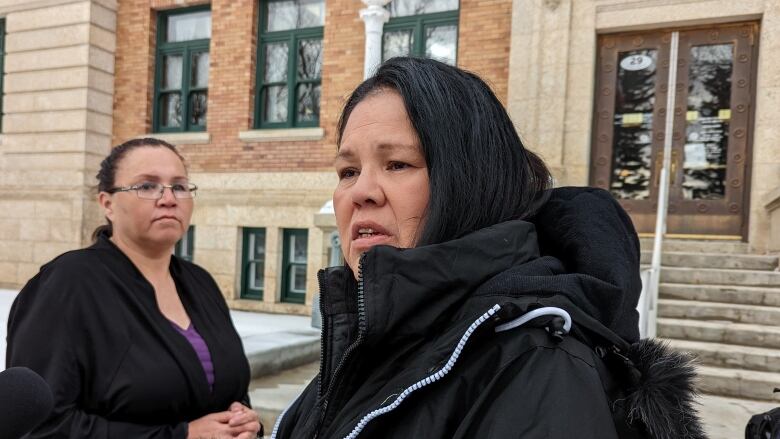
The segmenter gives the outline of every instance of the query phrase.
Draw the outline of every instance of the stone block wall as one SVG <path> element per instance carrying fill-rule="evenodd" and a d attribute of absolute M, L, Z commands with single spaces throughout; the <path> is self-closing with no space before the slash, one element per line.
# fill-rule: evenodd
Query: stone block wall
<path fill-rule="evenodd" d="M 100 160 L 109 150 L 111 141 L 116 10 L 116 0 L 74 1 L 0 2 L 0 12 L 6 19 L 5 63 L 2 135 L 0 150 L 0 287 L 18 288 L 37 272 L 40 266 L 63 252 L 88 245 L 91 231 L 102 221 L 92 188 Z"/>

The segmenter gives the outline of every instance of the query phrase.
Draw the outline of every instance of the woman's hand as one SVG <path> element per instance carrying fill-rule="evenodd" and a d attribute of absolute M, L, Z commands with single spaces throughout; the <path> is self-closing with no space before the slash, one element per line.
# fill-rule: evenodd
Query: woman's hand
<path fill-rule="evenodd" d="M 187 439 L 233 439 L 235 436 L 231 433 L 231 428 L 228 424 L 234 413 L 230 411 L 225 411 L 206 415 L 193 421 L 188 424 L 188 434 Z"/>
<path fill-rule="evenodd" d="M 262 428 L 262 426 L 259 421 L 259 416 L 255 411 L 237 402 L 235 402 L 230 405 L 229 411 L 232 415 L 228 422 L 236 439 L 254 439 Z"/>
<path fill-rule="evenodd" d="M 187 439 L 255 439 L 261 427 L 257 413 L 237 402 L 233 402 L 228 411 L 209 414 L 193 421 L 189 423 L 188 435 Z"/>

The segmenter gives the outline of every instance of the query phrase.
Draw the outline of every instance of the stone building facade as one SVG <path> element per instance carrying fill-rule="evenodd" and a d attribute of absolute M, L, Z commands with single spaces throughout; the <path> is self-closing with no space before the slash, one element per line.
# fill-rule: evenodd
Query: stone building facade
<path fill-rule="evenodd" d="M 232 308 L 307 314 L 317 288 L 316 271 L 330 263 L 334 216 L 321 208 L 329 201 L 337 179 L 330 165 L 336 151 L 334 127 L 346 96 L 362 79 L 365 37 L 359 0 L 284 1 L 274 0 L 0 0 L 3 33 L 2 130 L 0 149 L 0 287 L 18 288 L 56 254 L 89 244 L 91 232 L 101 221 L 93 187 L 98 164 L 111 147 L 131 138 L 155 136 L 177 144 L 187 160 L 192 181 L 200 186 L 191 231 L 176 250 L 212 272 Z M 740 67 L 746 76 L 740 103 L 724 104 L 708 119 L 701 108 L 675 108 L 680 134 L 674 144 L 679 152 L 710 151 L 690 173 L 684 160 L 676 163 L 682 187 L 673 202 L 671 233 L 691 238 L 745 240 L 755 252 L 780 251 L 780 132 L 775 121 L 780 113 L 780 4 L 772 0 L 441 0 L 432 1 L 392 0 L 383 38 L 383 54 L 404 53 L 438 57 L 480 74 L 506 104 L 523 139 L 548 162 L 558 185 L 598 185 L 620 194 L 632 187 L 625 205 L 642 229 L 652 218 L 656 156 L 665 134 L 658 129 L 663 118 L 664 76 L 668 70 L 669 35 L 679 32 L 683 46 L 701 34 L 712 45 L 741 47 L 724 65 Z M 655 101 L 653 129 L 645 110 L 620 110 L 612 96 L 623 89 L 610 76 L 626 52 L 657 67 Z M 705 120 L 736 146 L 717 156 L 711 146 L 688 146 L 681 133 L 694 132 L 693 122 Z M 610 141 L 628 131 L 641 134 L 644 126 L 651 136 L 630 168 L 615 157 L 628 147 Z M 713 169 L 721 178 L 714 189 L 698 190 L 690 176 Z M 681 97 L 691 81 L 686 68 L 696 57 L 685 55 L 680 68 L 689 82 L 678 86 Z M 694 189 L 707 199 L 685 199 Z"/>
<path fill-rule="evenodd" d="M 653 232 L 657 194 L 658 154 L 663 144 L 671 34 L 679 33 L 673 149 L 669 234 L 686 238 L 743 240 L 756 254 L 780 250 L 780 129 L 780 39 L 780 3 L 773 0 L 594 0 L 514 0 L 513 9 L 508 105 L 520 133 L 550 166 L 559 185 L 595 185 L 611 189 L 631 215 L 640 232 Z M 635 109 L 625 108 L 628 94 L 621 94 L 621 78 L 630 78 L 630 72 L 616 63 L 629 55 L 658 56 L 646 69 L 655 69 L 655 101 L 635 102 Z M 707 77 L 708 68 L 717 62 L 701 57 L 702 49 L 723 49 L 719 63 L 721 83 Z M 635 133 L 641 136 L 645 129 L 648 141 L 619 141 L 617 136 Z M 618 155 L 633 148 L 642 152 L 632 156 L 630 165 Z M 719 106 L 717 112 L 705 106 Z"/>
<path fill-rule="evenodd" d="M 92 187 L 99 162 L 109 151 L 111 144 L 114 83 L 114 54 L 116 46 L 116 2 L 111 0 L 91 1 L 36 0 L 28 1 L 2 0 L 0 4 L 3 31 L 2 128 L 0 151 L 0 287 L 18 288 L 37 272 L 41 265 L 61 253 L 84 245 L 100 218 Z"/>

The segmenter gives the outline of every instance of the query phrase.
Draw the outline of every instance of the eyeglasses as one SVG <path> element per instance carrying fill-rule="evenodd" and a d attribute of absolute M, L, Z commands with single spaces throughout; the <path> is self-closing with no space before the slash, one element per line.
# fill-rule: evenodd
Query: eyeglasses
<path fill-rule="evenodd" d="M 152 182 L 146 182 L 126 187 L 116 187 L 110 189 L 106 192 L 111 193 L 135 191 L 137 196 L 142 199 L 157 200 L 162 198 L 166 188 L 170 189 L 176 199 L 188 199 L 192 198 L 196 195 L 197 185 L 190 183 L 174 183 L 169 185 Z"/>

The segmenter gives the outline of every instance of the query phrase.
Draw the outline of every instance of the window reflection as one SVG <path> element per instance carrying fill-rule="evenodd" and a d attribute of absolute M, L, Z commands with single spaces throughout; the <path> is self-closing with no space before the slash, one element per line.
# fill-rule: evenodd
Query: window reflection
<path fill-rule="evenodd" d="M 725 197 L 725 186 L 729 127 L 731 116 L 730 105 L 733 64 L 733 44 L 728 44 L 692 46 L 690 56 L 689 79 L 686 120 L 686 142 L 684 147 L 683 180 L 682 186 L 684 199 L 721 199 Z"/>
<path fill-rule="evenodd" d="M 627 52 L 621 52 L 618 57 L 618 70 L 615 94 L 615 108 L 613 126 L 613 160 L 610 187 L 613 196 L 622 199 L 647 199 L 650 195 L 652 145 L 653 113 L 655 102 L 657 51 L 652 48 Z"/>
<path fill-rule="evenodd" d="M 456 10 L 459 8 L 459 0 L 393 0 L 388 6 L 392 17 L 399 17 L 433 13 Z"/>
<path fill-rule="evenodd" d="M 324 26 L 324 0 L 283 0 L 281 1 L 272 1 L 268 3 L 268 13 L 266 25 L 268 31 L 279 31 Z"/>

